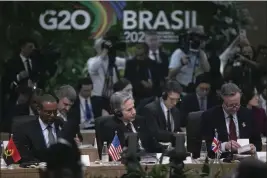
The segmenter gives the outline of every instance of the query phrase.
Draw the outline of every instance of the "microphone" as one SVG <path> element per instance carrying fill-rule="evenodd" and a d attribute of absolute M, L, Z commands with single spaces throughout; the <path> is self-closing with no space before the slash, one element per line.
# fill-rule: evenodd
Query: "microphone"
<path fill-rule="evenodd" d="M 223 162 L 231 163 L 233 160 L 233 153 L 232 149 L 233 151 L 232 143 L 230 139 L 230 135 L 228 133 L 228 139 L 230 142 L 230 152 L 228 152 L 228 156 L 224 159 L 223 158 Z"/>

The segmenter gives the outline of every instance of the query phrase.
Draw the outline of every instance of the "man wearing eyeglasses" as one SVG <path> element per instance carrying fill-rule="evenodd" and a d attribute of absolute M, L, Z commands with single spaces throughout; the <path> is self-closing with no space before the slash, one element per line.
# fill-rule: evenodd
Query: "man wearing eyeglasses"
<path fill-rule="evenodd" d="M 52 96 L 47 94 L 45 94 L 39 98 L 41 101 L 39 105 L 39 116 L 35 119 L 18 126 L 14 131 L 13 136 L 14 141 L 21 156 L 21 162 L 27 162 L 31 161 L 38 162 L 45 162 L 46 158 L 45 153 L 47 148 L 51 146 L 52 144 L 56 143 L 59 130 L 59 125 L 56 121 L 57 111 L 57 103 L 56 99 Z"/>
<path fill-rule="evenodd" d="M 221 143 L 221 151 L 223 152 L 222 157 L 227 156 L 226 152 L 236 152 L 241 146 L 237 141 L 237 139 L 249 139 L 249 143 L 251 144 L 251 152 L 260 151 L 262 148 L 262 144 L 260 134 L 255 130 L 254 125 L 254 120 L 251 111 L 244 107 L 240 106 L 241 91 L 237 85 L 232 83 L 228 83 L 221 86 L 221 96 L 224 103 L 220 106 L 216 106 L 206 111 L 202 115 L 202 121 L 201 125 L 202 129 L 202 136 L 206 141 L 208 151 L 210 151 L 209 156 L 213 157 L 214 156 L 211 150 L 212 141 L 215 136 L 215 129 L 218 134 L 218 139 Z"/>
<path fill-rule="evenodd" d="M 191 112 L 202 111 L 206 111 L 206 110 L 215 106 L 219 104 L 219 101 L 217 101 L 216 96 L 212 96 L 214 95 L 209 91 L 211 90 L 210 77 L 208 73 L 204 73 L 197 76 L 195 86 L 196 86 L 195 93 L 189 94 L 186 95 L 181 102 L 180 110 L 181 112 L 181 125 L 186 127 L 187 123 L 187 118 L 189 113 Z"/>
<path fill-rule="evenodd" d="M 181 132 L 180 125 L 180 115 L 179 111 L 176 107 L 176 105 L 180 100 L 180 95 L 182 91 L 182 88 L 178 82 L 174 80 L 173 80 L 166 82 L 166 86 L 163 93 L 161 98 L 157 100 L 150 103 L 144 107 L 140 113 L 143 116 L 147 119 L 148 127 L 149 131 L 154 134 L 158 142 L 172 142 L 173 137 L 173 133 L 177 132 Z"/>

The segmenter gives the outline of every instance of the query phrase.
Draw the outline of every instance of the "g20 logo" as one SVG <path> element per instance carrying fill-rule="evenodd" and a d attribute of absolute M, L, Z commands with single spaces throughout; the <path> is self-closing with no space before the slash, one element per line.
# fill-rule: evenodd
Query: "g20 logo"
<path fill-rule="evenodd" d="M 89 26 L 91 22 L 91 18 L 88 12 L 83 10 L 77 10 L 73 12 L 72 13 L 66 10 L 62 10 L 58 12 L 54 10 L 47 10 L 46 12 L 40 15 L 39 20 L 41 27 L 47 30 L 69 30 L 73 29 L 78 30 L 85 30 Z M 77 19 L 80 15 L 84 20 L 82 24 L 77 23 Z"/>

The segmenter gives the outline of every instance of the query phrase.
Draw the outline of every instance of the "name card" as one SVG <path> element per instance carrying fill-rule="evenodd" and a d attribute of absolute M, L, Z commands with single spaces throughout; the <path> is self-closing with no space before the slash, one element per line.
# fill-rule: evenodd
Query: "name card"
<path fill-rule="evenodd" d="M 90 166 L 90 160 L 89 155 L 81 155 L 81 161 L 84 166 Z"/>

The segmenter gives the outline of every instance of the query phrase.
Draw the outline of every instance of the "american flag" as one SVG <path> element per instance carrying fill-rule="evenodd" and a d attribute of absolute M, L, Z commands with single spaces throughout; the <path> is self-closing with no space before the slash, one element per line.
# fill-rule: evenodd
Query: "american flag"
<path fill-rule="evenodd" d="M 120 159 L 121 158 L 120 154 L 122 151 L 122 150 L 119 139 L 116 133 L 111 144 L 108 150 L 109 154 L 114 162 L 115 161 L 116 161 Z"/>
<path fill-rule="evenodd" d="M 220 144 L 218 139 L 215 137 L 214 137 L 211 147 L 212 151 L 216 153 L 218 152 L 220 148 Z"/>

